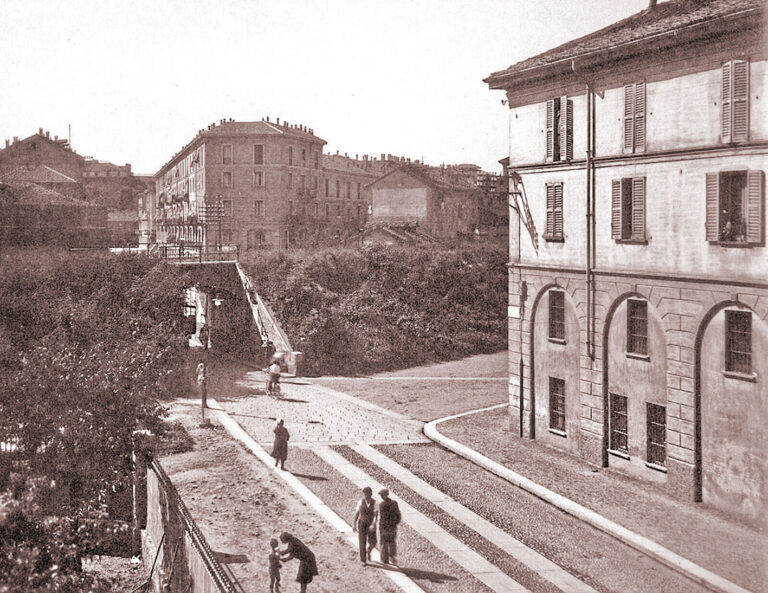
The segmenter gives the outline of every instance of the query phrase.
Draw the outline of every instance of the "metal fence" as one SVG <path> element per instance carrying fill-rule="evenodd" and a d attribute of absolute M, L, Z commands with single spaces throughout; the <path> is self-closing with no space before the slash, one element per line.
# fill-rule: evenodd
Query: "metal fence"
<path fill-rule="evenodd" d="M 238 590 L 214 556 L 213 552 L 165 472 L 157 461 L 153 460 L 147 468 L 147 505 L 146 528 L 142 549 L 145 565 L 150 573 L 148 583 L 144 590 L 149 591 L 175 593 L 234 593 Z"/>

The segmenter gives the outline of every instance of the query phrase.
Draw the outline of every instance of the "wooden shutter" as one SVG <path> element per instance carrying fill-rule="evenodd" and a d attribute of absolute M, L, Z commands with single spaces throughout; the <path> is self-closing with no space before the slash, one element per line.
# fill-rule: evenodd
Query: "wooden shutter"
<path fill-rule="evenodd" d="M 747 176 L 747 210 L 746 214 L 747 240 L 750 244 L 763 244 L 763 171 L 748 171 Z"/>
<path fill-rule="evenodd" d="M 722 77 L 721 110 L 722 114 L 721 123 L 721 134 L 723 143 L 730 143 L 732 138 L 731 129 L 731 91 L 732 65 L 729 61 L 722 66 Z"/>
<path fill-rule="evenodd" d="M 632 209 L 631 232 L 631 238 L 634 240 L 645 240 L 645 177 L 632 178 Z"/>
<path fill-rule="evenodd" d="M 624 90 L 625 94 L 624 101 L 624 152 L 629 153 L 633 152 L 633 147 L 635 115 L 634 85 L 630 84 L 631 85 L 625 85 Z"/>
<path fill-rule="evenodd" d="M 645 148 L 645 133 L 646 89 L 644 81 L 635 85 L 634 125 L 633 146 L 634 152 L 644 152 Z"/>
<path fill-rule="evenodd" d="M 749 101 L 749 73 L 748 62 L 739 60 L 732 62 L 732 87 L 731 102 L 732 106 L 731 125 L 731 142 L 737 142 L 746 141 L 748 137 Z"/>
<path fill-rule="evenodd" d="M 554 236 L 557 238 L 563 238 L 563 183 L 554 184 L 554 206 L 553 210 L 554 228 Z"/>
<path fill-rule="evenodd" d="M 560 114 L 558 127 L 559 153 L 559 160 L 572 160 L 573 156 L 573 100 L 569 101 L 566 97 L 561 97 L 560 102 Z"/>
<path fill-rule="evenodd" d="M 554 232 L 554 184 L 546 184 L 546 236 L 550 238 L 553 236 Z"/>
<path fill-rule="evenodd" d="M 612 180 L 612 207 L 611 230 L 611 234 L 612 238 L 618 240 L 622 239 L 622 183 L 620 179 L 616 180 Z"/>
<path fill-rule="evenodd" d="M 706 241 L 715 242 L 719 240 L 719 174 L 715 173 L 706 173 Z"/>
<path fill-rule="evenodd" d="M 555 126 L 555 100 L 553 99 L 547 101 L 546 106 L 546 160 L 551 162 L 554 158 Z"/>

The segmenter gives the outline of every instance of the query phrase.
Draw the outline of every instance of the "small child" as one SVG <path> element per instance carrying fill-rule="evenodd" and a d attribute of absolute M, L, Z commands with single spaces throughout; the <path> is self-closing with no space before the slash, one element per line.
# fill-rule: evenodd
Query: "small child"
<path fill-rule="evenodd" d="M 280 592 L 280 573 L 281 559 L 278 547 L 279 543 L 277 539 L 273 538 L 270 541 L 270 545 L 272 550 L 269 556 L 270 593 Z"/>

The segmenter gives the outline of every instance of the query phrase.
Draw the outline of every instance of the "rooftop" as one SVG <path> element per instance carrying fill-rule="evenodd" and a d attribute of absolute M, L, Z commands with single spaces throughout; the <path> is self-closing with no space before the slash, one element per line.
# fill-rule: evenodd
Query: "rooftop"
<path fill-rule="evenodd" d="M 729 20 L 735 17 L 757 18 L 759 22 L 765 9 L 765 0 L 672 0 L 659 4 L 652 1 L 647 9 L 602 29 L 512 65 L 504 70 L 492 73 L 485 81 L 492 88 L 505 88 L 506 84 L 535 72 L 561 64 L 570 68 L 571 60 L 590 57 L 596 58 L 603 54 L 614 54 L 623 50 L 635 52 L 643 42 L 652 44 L 657 49 L 665 47 L 661 39 L 671 35 L 673 43 L 682 41 L 688 37 L 684 33 L 695 35 L 700 28 L 702 36 L 710 34 L 712 29 L 706 25 L 714 25 L 719 22 L 727 29 Z"/>

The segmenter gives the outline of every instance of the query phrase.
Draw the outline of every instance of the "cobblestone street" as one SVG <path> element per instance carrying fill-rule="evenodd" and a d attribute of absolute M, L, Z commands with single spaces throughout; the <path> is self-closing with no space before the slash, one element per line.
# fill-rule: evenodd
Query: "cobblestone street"
<path fill-rule="evenodd" d="M 707 590 L 702 585 L 625 544 L 432 443 L 422 432 L 423 423 L 391 410 L 304 379 L 284 378 L 281 399 L 263 395 L 264 373 L 256 371 L 246 373 L 237 385 L 245 388 L 237 398 L 222 397 L 212 405 L 223 409 L 213 414 L 231 433 L 336 529 L 349 536 L 352 514 L 362 486 L 388 487 L 403 510 L 399 575 L 409 577 L 397 585 L 403 590 L 445 591 L 564 591 L 691 592 Z M 285 472 L 271 468 L 272 431 L 277 418 L 283 418 L 291 436 Z M 450 376 L 457 391 L 472 385 L 472 377 L 460 377 Z M 438 404 L 439 394 L 434 392 L 435 417 L 451 412 Z M 501 382 L 494 388 L 503 400 L 506 383 Z M 732 583 L 725 591 L 748 591 Z M 392 376 L 383 380 L 394 384 Z"/>

